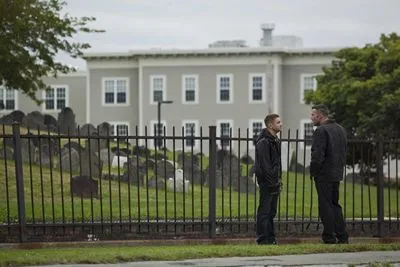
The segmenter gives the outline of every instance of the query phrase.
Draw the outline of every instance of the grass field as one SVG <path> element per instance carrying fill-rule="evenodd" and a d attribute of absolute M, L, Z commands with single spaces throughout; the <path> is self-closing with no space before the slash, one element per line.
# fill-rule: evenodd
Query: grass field
<path fill-rule="evenodd" d="M 28 250 L 18 249 L 0 249 L 0 266 L 50 265 L 51 264 L 97 264 L 116 263 L 140 261 L 171 261 L 189 259 L 207 258 L 216 257 L 240 257 L 263 256 L 288 255 L 318 253 L 333 253 L 350 252 L 373 251 L 387 251 L 400 250 L 400 244 L 361 244 L 339 245 L 307 244 L 268 246 L 247 245 L 243 244 L 233 245 L 202 245 L 180 246 L 143 246 L 125 247 L 121 246 L 115 247 L 73 248 L 32 249 Z M 389 265 L 368 265 L 371 266 L 391 266 Z"/>
<path fill-rule="evenodd" d="M 28 165 L 24 165 L 24 180 L 26 217 L 27 221 L 70 221 L 73 217 L 75 221 L 97 219 L 103 218 L 104 220 L 113 219 L 155 219 L 193 218 L 197 219 L 208 216 L 208 186 L 194 186 L 192 191 L 186 194 L 180 193 L 175 194 L 162 187 L 157 190 L 106 180 L 99 180 L 100 185 L 101 199 L 82 199 L 78 197 L 71 197 L 70 186 L 70 174 L 43 168 L 41 176 L 39 167 L 33 164 L 31 170 Z M 317 204 L 317 196 L 309 177 L 302 174 L 290 173 L 284 173 L 283 179 L 284 183 L 279 205 L 279 217 L 299 218 L 312 216 L 314 218 L 318 217 Z M 375 218 L 377 214 L 377 191 L 375 186 L 371 186 L 348 183 L 342 183 L 341 188 L 341 201 L 347 218 L 357 218 L 364 217 L 367 221 L 370 217 Z M 248 194 L 234 192 L 227 187 L 224 191 L 217 189 L 217 218 L 239 217 L 244 218 L 254 218 L 259 195 L 252 192 Z M 15 171 L 13 161 L 7 161 L 7 169 L 4 160 L 0 160 L 0 222 L 13 221 L 18 218 L 17 207 Z M 398 217 L 400 201 L 398 190 L 385 188 L 384 195 L 385 216 Z"/>

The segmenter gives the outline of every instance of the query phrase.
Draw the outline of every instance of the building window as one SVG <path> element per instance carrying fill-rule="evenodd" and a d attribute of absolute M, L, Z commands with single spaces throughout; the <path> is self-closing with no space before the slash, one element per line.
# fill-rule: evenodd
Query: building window
<path fill-rule="evenodd" d="M 103 81 L 103 104 L 108 106 L 109 105 L 125 105 L 129 104 L 128 98 L 128 94 L 129 90 L 128 91 L 129 83 L 128 78 L 104 78 Z"/>
<path fill-rule="evenodd" d="M 198 102 L 198 75 L 183 75 L 182 78 L 182 97 L 183 101 L 182 102 L 186 104 L 197 104 Z"/>
<path fill-rule="evenodd" d="M 195 148 L 196 150 L 198 141 L 194 139 L 198 131 L 198 121 L 184 121 L 183 124 L 185 136 L 186 137 L 184 143 L 185 141 L 185 147 L 190 149 L 193 147 L 194 150 Z"/>
<path fill-rule="evenodd" d="M 301 88 L 300 99 L 300 103 L 304 104 L 304 98 L 305 96 L 308 92 L 316 90 L 317 86 L 317 82 L 316 77 L 318 74 L 305 74 L 301 75 Z"/>
<path fill-rule="evenodd" d="M 44 110 L 47 111 L 59 111 L 68 106 L 68 87 L 66 86 L 51 86 L 51 88 L 46 90 L 44 93 Z"/>
<path fill-rule="evenodd" d="M 301 134 L 300 138 L 304 138 L 305 141 L 304 142 L 306 146 L 311 146 L 314 128 L 312 121 L 308 119 L 303 119 L 305 120 L 301 120 L 300 126 L 301 132 L 300 130 Z"/>
<path fill-rule="evenodd" d="M 228 120 L 220 120 L 222 121 L 217 121 L 217 136 L 221 138 L 221 148 L 223 149 L 229 147 L 231 134 L 231 130 L 233 127 L 233 122 Z"/>
<path fill-rule="evenodd" d="M 222 75 L 217 75 L 217 103 L 233 103 L 233 75 L 231 74 L 220 74 Z"/>
<path fill-rule="evenodd" d="M 165 100 L 166 98 L 166 76 L 162 75 L 157 75 L 159 76 L 152 76 L 150 77 L 151 97 L 151 104 L 155 104 L 156 102 Z"/>
<path fill-rule="evenodd" d="M 152 121 L 151 122 L 151 127 L 150 131 L 152 131 L 147 135 L 154 136 L 154 147 L 163 147 L 164 139 L 165 134 L 166 136 L 166 122 L 164 121 L 160 121 L 160 125 L 158 125 L 158 122 L 154 120 Z"/>
<path fill-rule="evenodd" d="M 117 137 L 129 136 L 129 123 L 127 122 L 118 122 L 112 121 L 114 122 L 109 122 L 109 123 L 111 127 L 111 136 L 119 136 Z M 119 138 L 120 141 L 123 142 L 127 143 L 128 141 L 128 139 L 123 139 Z M 118 139 L 114 139 L 115 141 Z"/>
<path fill-rule="evenodd" d="M 14 110 L 17 108 L 16 105 L 16 101 L 17 91 L 13 89 L 9 89 L 2 86 L 0 86 L 0 111 L 5 110 Z"/>
<path fill-rule="evenodd" d="M 253 137 L 253 145 L 255 145 L 255 143 L 259 135 L 264 127 L 264 122 L 262 119 L 259 119 L 255 120 L 250 120 L 249 134 L 252 139 Z"/>
<path fill-rule="evenodd" d="M 265 74 L 260 73 L 262 74 L 250 74 L 249 79 L 249 102 L 252 103 L 265 103 L 266 99 L 266 92 L 265 87 L 266 89 L 265 78 Z"/>

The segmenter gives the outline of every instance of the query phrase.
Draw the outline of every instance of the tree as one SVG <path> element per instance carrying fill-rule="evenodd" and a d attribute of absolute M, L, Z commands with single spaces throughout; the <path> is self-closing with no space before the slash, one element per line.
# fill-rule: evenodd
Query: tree
<path fill-rule="evenodd" d="M 318 89 L 314 92 L 308 93 L 305 98 L 306 103 L 310 104 L 325 103 L 333 114 L 335 120 L 345 128 L 349 137 L 367 140 L 371 142 L 362 142 L 349 147 L 348 164 L 361 163 L 361 172 L 368 173 L 376 167 L 377 151 L 377 145 L 376 141 L 380 139 L 400 138 L 400 38 L 397 34 L 393 33 L 389 35 L 381 35 L 379 43 L 371 45 L 369 44 L 361 48 L 346 48 L 339 51 L 335 54 L 335 58 L 330 66 L 323 68 L 323 74 L 317 77 Z M 399 156 L 398 146 L 386 146 L 384 158 L 389 154 Z"/>
<path fill-rule="evenodd" d="M 400 137 L 400 37 L 395 33 L 388 35 L 381 35 L 380 42 L 373 45 L 367 45 L 362 48 L 346 48 L 339 51 L 335 54 L 336 58 L 331 65 L 323 69 L 323 74 L 317 77 L 318 86 L 317 90 L 306 95 L 305 99 L 307 104 L 324 103 L 334 114 L 334 118 L 345 127 L 349 136 L 369 139 L 378 137 L 389 138 Z"/>
<path fill-rule="evenodd" d="M 104 32 L 101 30 L 97 30 L 87 27 L 87 24 L 96 20 L 92 17 L 73 17 L 63 11 L 67 3 L 59 0 L 1 0 L 0 6 L 0 80 L 3 86 L 21 91 L 32 99 L 38 104 L 42 101 L 36 97 L 37 90 L 44 90 L 48 88 L 46 84 L 42 81 L 43 77 L 49 75 L 56 77 L 58 73 L 68 73 L 76 70 L 72 67 L 64 64 L 55 60 L 55 56 L 61 52 L 67 53 L 74 58 L 82 56 L 84 50 L 90 48 L 89 44 L 84 42 L 80 43 L 73 40 L 74 36 L 79 33 Z"/>

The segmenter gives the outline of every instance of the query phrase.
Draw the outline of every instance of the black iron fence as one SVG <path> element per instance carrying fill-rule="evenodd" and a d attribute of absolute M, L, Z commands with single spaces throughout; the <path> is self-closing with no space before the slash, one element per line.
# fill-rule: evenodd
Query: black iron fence
<path fill-rule="evenodd" d="M 183 129 L 172 129 L 172 134 L 159 137 L 144 130 L 144 135 L 139 135 L 137 127 L 133 136 L 111 136 L 109 131 L 82 129 L 66 134 L 43 129 L 29 130 L 16 125 L 3 126 L 0 135 L 0 242 L 53 241 L 113 239 L 188 237 L 254 236 L 258 200 L 258 190 L 252 171 L 254 160 L 253 136 L 249 132 L 231 131 L 229 136 L 219 136 L 214 126 L 209 127 L 205 134 L 202 128 L 196 136 L 187 136 Z M 382 235 L 398 233 L 400 229 L 399 194 L 399 140 L 349 140 L 349 149 L 344 180 L 341 186 L 340 197 L 349 231 L 357 235 Z M 316 192 L 308 174 L 308 165 L 310 154 L 308 141 L 289 131 L 282 140 L 283 181 L 284 186 L 280 196 L 276 222 L 278 235 L 312 235 L 320 233 L 321 226 L 318 217 Z"/>

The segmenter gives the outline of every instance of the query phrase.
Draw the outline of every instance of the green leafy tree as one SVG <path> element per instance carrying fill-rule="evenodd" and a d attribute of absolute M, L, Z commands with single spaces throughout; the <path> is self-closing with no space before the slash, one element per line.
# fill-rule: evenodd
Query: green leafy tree
<path fill-rule="evenodd" d="M 381 35 L 379 44 L 369 44 L 361 48 L 346 48 L 339 51 L 335 54 L 336 59 L 332 61 L 331 65 L 323 69 L 323 74 L 317 77 L 318 87 L 316 91 L 307 94 L 305 98 L 306 103 L 311 104 L 321 103 L 326 104 L 333 113 L 334 119 L 344 126 L 350 138 L 357 138 L 376 141 L 378 137 L 387 139 L 400 137 L 400 37 L 395 33 L 387 35 Z M 366 145 L 361 152 L 360 145 L 357 150 L 350 151 L 350 155 L 359 162 L 362 160 L 366 166 L 373 167 L 375 160 L 371 160 L 376 150 L 374 143 Z M 398 151 L 391 150 L 393 155 L 398 155 Z"/>
<path fill-rule="evenodd" d="M 80 32 L 89 33 L 103 31 L 90 28 L 86 25 L 96 19 L 92 17 L 72 17 L 62 9 L 66 6 L 66 2 L 57 0 L 0 0 L 0 82 L 7 88 L 12 88 L 21 91 L 39 104 L 41 101 L 36 96 L 36 92 L 47 88 L 46 84 L 42 81 L 43 77 L 49 75 L 56 77 L 58 73 L 68 73 L 75 70 L 71 67 L 55 60 L 57 54 L 62 52 L 67 54 L 74 58 L 82 56 L 84 50 L 90 48 L 90 44 L 83 42 L 77 42 L 72 39 Z"/>
<path fill-rule="evenodd" d="M 370 138 L 381 137 L 389 138 L 395 135 L 399 136 L 400 124 L 400 38 L 397 34 L 393 33 L 387 36 L 382 34 L 379 43 L 361 48 L 346 48 L 339 51 L 335 54 L 336 58 L 331 65 L 323 69 L 323 75 L 317 76 L 318 86 L 317 90 L 306 95 L 306 103 L 322 103 L 327 105 L 334 114 L 335 119 L 345 127 L 350 137 Z"/>

